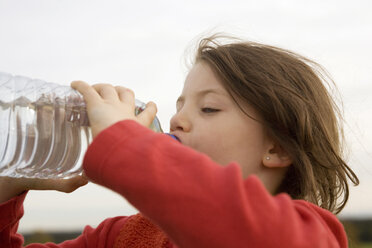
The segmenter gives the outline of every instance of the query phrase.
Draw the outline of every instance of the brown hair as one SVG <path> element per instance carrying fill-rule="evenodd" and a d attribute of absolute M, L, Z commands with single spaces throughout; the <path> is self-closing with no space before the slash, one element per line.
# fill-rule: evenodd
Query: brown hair
<path fill-rule="evenodd" d="M 355 185 L 359 184 L 358 178 L 342 158 L 342 148 L 343 134 L 341 122 L 342 118 L 338 108 L 324 84 L 330 86 L 333 82 L 322 67 L 318 64 L 302 56 L 284 49 L 252 42 L 239 41 L 223 44 L 219 43 L 220 39 L 229 37 L 216 35 L 200 40 L 196 56 L 195 62 L 206 62 L 223 82 L 224 86 L 234 100 L 238 104 L 236 98 L 243 100 L 255 109 L 259 114 L 263 125 L 270 136 L 288 152 L 293 162 L 277 192 L 287 192 L 294 199 L 305 199 L 335 213 L 341 212 L 347 201 L 349 196 L 348 177 Z"/>

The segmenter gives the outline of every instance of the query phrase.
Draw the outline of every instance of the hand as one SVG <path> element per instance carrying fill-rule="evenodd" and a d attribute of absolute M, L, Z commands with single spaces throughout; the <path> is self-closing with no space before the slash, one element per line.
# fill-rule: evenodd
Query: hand
<path fill-rule="evenodd" d="M 4 177 L 0 177 L 0 204 L 18 195 L 26 190 L 55 190 L 67 193 L 73 192 L 73 191 L 82 186 L 87 184 L 88 182 L 87 178 L 83 174 L 82 176 L 78 176 L 68 179 L 49 179 L 27 178 L 18 178 Z"/>
<path fill-rule="evenodd" d="M 102 131 L 112 125 L 119 121 L 126 120 L 134 120 L 144 126 L 149 127 L 155 118 L 157 110 L 156 106 L 153 102 L 149 102 L 146 106 L 145 110 L 136 116 L 135 113 L 135 99 L 133 91 L 124 87 L 116 86 L 117 87 L 107 84 L 98 84 L 91 86 L 84 82 L 80 81 L 73 81 L 70 86 L 80 92 L 83 96 L 86 103 L 88 116 L 92 133 L 93 139 Z"/>

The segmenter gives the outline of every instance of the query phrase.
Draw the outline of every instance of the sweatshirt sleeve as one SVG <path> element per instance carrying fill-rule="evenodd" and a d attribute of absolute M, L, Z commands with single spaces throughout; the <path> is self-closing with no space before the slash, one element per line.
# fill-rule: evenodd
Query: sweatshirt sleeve
<path fill-rule="evenodd" d="M 235 162 L 224 167 L 215 163 L 207 156 L 183 145 L 164 134 L 155 133 L 131 120 L 125 120 L 117 123 L 100 133 L 88 148 L 83 163 L 86 174 L 92 181 L 116 191 L 124 197 L 141 212 L 161 228 L 178 247 L 287 247 L 347 247 L 347 239 L 342 225 L 333 214 L 305 201 L 293 200 L 286 194 L 274 196 L 268 193 L 263 185 L 256 176 L 251 176 L 244 180 L 239 167 Z"/>
<path fill-rule="evenodd" d="M 80 236 L 73 240 L 69 240 L 59 244 L 50 243 L 40 244 L 35 243 L 24 247 L 31 248 L 77 248 L 100 247 L 113 247 L 114 241 L 123 225 L 126 220 L 126 217 L 116 217 L 107 219 L 100 224 L 96 229 L 89 226 L 85 227 L 84 231 Z M 22 235 L 17 232 L 19 222 L 24 213 L 23 207 L 23 203 L 27 193 L 26 192 L 5 202 L 0 205 L 0 247 L 17 248 L 23 247 L 24 239 Z"/>

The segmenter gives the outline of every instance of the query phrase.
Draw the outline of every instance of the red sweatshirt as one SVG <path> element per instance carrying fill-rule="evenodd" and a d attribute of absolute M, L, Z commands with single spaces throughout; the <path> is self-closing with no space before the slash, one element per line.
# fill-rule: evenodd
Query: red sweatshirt
<path fill-rule="evenodd" d="M 147 244 L 154 244 L 146 247 L 170 247 L 201 248 L 276 247 L 307 247 L 311 248 L 334 247 L 347 247 L 347 239 L 343 226 L 333 214 L 312 204 L 302 200 L 292 200 L 287 194 L 271 195 L 255 175 L 243 180 L 239 165 L 233 162 L 226 166 L 221 166 L 215 163 L 207 156 L 191 149 L 163 134 L 159 134 L 141 126 L 135 122 L 126 120 L 117 123 L 99 134 L 89 147 L 86 153 L 83 164 L 87 176 L 96 183 L 111 189 L 124 197 L 140 211 L 142 215 L 107 219 L 96 228 L 86 227 L 82 235 L 75 240 L 65 242 L 59 245 L 51 244 L 46 245 L 34 244 L 28 247 L 118 247 L 126 242 L 126 247 L 140 247 L 140 239 L 147 239 Z M 0 205 L 0 247 L 22 247 L 23 238 L 16 232 L 19 220 L 23 213 L 22 205 L 24 194 Z"/>

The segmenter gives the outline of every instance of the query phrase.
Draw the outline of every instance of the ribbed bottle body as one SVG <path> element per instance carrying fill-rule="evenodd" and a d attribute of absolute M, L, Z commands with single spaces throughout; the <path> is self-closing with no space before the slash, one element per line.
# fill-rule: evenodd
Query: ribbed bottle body
<path fill-rule="evenodd" d="M 91 132 L 84 99 L 80 93 L 68 86 L 12 75 L 0 72 L 0 176 L 36 178 L 68 178 L 80 174 L 82 170 L 81 166 L 84 153 L 92 140 Z M 162 132 L 158 119 L 156 118 L 150 127 L 157 132 Z M 136 114 L 140 113 L 146 105 L 136 99 Z"/>

